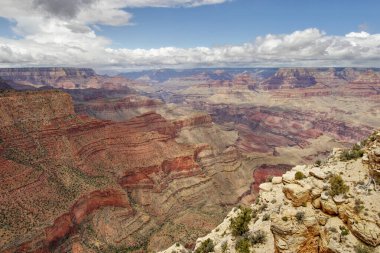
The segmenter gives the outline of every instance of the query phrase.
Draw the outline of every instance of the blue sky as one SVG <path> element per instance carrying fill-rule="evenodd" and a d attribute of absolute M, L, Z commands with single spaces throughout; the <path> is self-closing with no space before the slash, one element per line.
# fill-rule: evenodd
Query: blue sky
<path fill-rule="evenodd" d="M 85 66 L 103 70 L 124 71 L 125 69 L 209 67 L 300 66 L 326 66 L 380 67 L 380 1 L 375 0 L 207 0 L 1 0 L 0 17 L 0 67 L 29 66 Z"/>
<path fill-rule="evenodd" d="M 126 9 L 134 15 L 132 26 L 119 27 L 103 26 L 99 34 L 112 38 L 115 47 L 142 48 L 151 48 L 167 46 L 186 47 L 223 45 L 224 44 L 239 44 L 252 40 L 261 35 L 287 33 L 312 27 L 320 29 L 329 34 L 340 35 L 359 30 L 360 25 L 366 25 L 369 33 L 378 33 L 380 29 L 380 1 L 344 0 L 235 0 L 228 3 L 204 6 L 197 8 L 138 8 Z"/>

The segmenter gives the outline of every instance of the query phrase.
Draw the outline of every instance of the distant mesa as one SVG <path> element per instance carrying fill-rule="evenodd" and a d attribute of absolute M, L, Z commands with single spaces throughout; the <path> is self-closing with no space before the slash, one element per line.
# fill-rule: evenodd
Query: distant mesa
<path fill-rule="evenodd" d="M 11 90 L 12 88 L 6 81 L 0 78 L 0 91 L 3 90 Z"/>
<path fill-rule="evenodd" d="M 125 88 L 129 85 L 136 83 L 122 77 L 109 77 L 96 74 L 94 70 L 90 68 L 78 68 L 56 67 L 50 67 L 46 68 L 0 68 L 0 78 L 11 83 L 14 88 L 21 89 L 41 88 L 45 86 L 49 86 L 54 88 L 75 89 L 97 88 L 115 89 L 121 89 Z"/>

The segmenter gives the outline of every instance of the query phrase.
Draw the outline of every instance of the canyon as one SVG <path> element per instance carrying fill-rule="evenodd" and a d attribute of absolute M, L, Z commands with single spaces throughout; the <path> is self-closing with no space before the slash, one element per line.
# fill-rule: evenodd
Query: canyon
<path fill-rule="evenodd" d="M 347 157 L 347 151 L 340 149 L 334 149 L 326 160 L 317 165 L 297 165 L 287 172 L 259 185 L 259 194 L 254 203 L 247 206 L 240 206 L 231 210 L 223 221 L 207 235 L 197 239 L 194 251 L 188 250 L 178 242 L 160 253 L 213 252 L 219 253 L 230 252 L 234 253 L 253 252 L 311 253 L 324 252 L 345 252 L 350 253 L 367 252 L 380 253 L 380 247 L 379 200 L 380 152 L 380 131 L 376 131 L 349 152 L 361 149 L 363 157 Z"/>
<path fill-rule="evenodd" d="M 365 138 L 380 125 L 380 70 L 347 68 L 267 68 L 167 70 L 133 72 L 112 76 L 99 75 L 90 69 L 56 68 L 26 68 L 22 69 L 0 69 L 1 86 L 8 92 L 0 92 L 0 139 L 1 205 L 0 252 L 115 252 L 119 251 L 156 252 L 178 242 L 189 248 L 193 248 L 198 237 L 204 236 L 218 225 L 232 207 L 241 204 L 252 204 L 258 197 L 259 185 L 272 176 L 280 176 L 297 164 L 311 164 L 328 157 L 333 147 L 346 148 Z"/>

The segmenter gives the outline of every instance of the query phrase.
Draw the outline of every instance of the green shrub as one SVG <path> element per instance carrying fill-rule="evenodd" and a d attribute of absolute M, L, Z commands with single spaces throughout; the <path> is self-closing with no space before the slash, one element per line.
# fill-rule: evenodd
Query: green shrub
<path fill-rule="evenodd" d="M 297 180 L 301 180 L 305 178 L 305 176 L 302 172 L 298 171 L 295 173 L 295 179 Z"/>
<path fill-rule="evenodd" d="M 209 238 L 207 240 L 203 241 L 199 247 L 195 250 L 195 253 L 206 253 L 213 252 L 214 250 L 214 245 L 213 241 Z"/>
<path fill-rule="evenodd" d="M 302 211 L 298 211 L 295 216 L 298 223 L 302 223 L 305 217 L 305 213 Z"/>
<path fill-rule="evenodd" d="M 252 244 L 253 245 L 260 244 L 264 244 L 266 241 L 267 237 L 264 231 L 260 230 L 259 230 L 255 232 L 254 232 L 252 236 L 251 235 L 250 240 Z"/>
<path fill-rule="evenodd" d="M 226 253 L 227 251 L 227 249 L 228 245 L 226 241 L 222 243 L 221 247 L 222 253 Z"/>
<path fill-rule="evenodd" d="M 241 236 L 247 232 L 249 231 L 248 225 L 252 218 L 252 210 L 249 208 L 242 207 L 240 210 L 240 213 L 235 218 L 231 219 L 230 227 L 233 236 Z"/>
<path fill-rule="evenodd" d="M 283 218 L 282 216 L 282 220 L 286 222 L 288 221 L 288 217 L 284 216 Z"/>
<path fill-rule="evenodd" d="M 341 194 L 345 194 L 349 190 L 349 186 L 347 186 L 340 175 L 334 175 L 330 178 L 329 183 L 330 181 L 330 189 L 329 193 L 332 197 L 333 196 Z"/>
<path fill-rule="evenodd" d="M 320 167 L 322 162 L 320 162 L 322 161 L 318 159 L 315 163 L 315 166 Z"/>
<path fill-rule="evenodd" d="M 341 226 L 339 227 L 341 231 L 341 235 L 343 236 L 347 236 L 349 234 L 349 230 L 345 227 L 343 226 Z"/>
<path fill-rule="evenodd" d="M 375 251 L 371 248 L 367 246 L 362 244 L 357 244 L 359 245 L 354 246 L 355 253 L 371 253 Z"/>
<path fill-rule="evenodd" d="M 341 155 L 340 157 L 342 161 L 348 161 L 350 160 L 359 158 L 363 156 L 364 152 L 361 148 L 361 146 L 357 144 L 354 144 L 352 148 L 353 149 L 348 150 L 344 150 Z"/>
<path fill-rule="evenodd" d="M 235 250 L 239 253 L 250 253 L 250 249 L 251 245 L 250 241 L 246 238 L 239 238 L 237 242 L 236 241 Z"/>
<path fill-rule="evenodd" d="M 270 214 L 266 213 L 266 215 L 265 213 L 262 219 L 264 221 L 268 221 L 270 218 Z"/>

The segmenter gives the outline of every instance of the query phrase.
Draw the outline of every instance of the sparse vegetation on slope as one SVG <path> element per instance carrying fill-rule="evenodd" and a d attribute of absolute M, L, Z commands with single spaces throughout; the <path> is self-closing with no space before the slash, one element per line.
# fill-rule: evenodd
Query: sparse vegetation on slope
<path fill-rule="evenodd" d="M 203 242 L 202 243 L 195 251 L 195 253 L 206 253 L 213 252 L 214 250 L 214 244 L 212 240 L 208 238 L 208 239 Z"/>
<path fill-rule="evenodd" d="M 341 155 L 341 160 L 344 161 L 348 161 L 353 159 L 357 159 L 363 156 L 364 152 L 361 145 L 357 144 L 356 144 L 354 145 L 353 145 L 352 149 L 348 150 L 344 150 Z"/>
<path fill-rule="evenodd" d="M 339 195 L 340 194 L 344 194 L 348 192 L 349 188 L 348 184 L 347 186 L 346 184 L 340 175 L 334 175 L 330 178 L 329 183 L 330 181 L 330 190 L 329 192 L 331 196 Z"/>
<path fill-rule="evenodd" d="M 236 218 L 231 219 L 230 228 L 234 236 L 241 236 L 245 234 L 249 229 L 248 230 L 248 225 L 252 218 L 252 209 L 245 207 L 241 207 L 240 210 L 240 212 Z"/>

